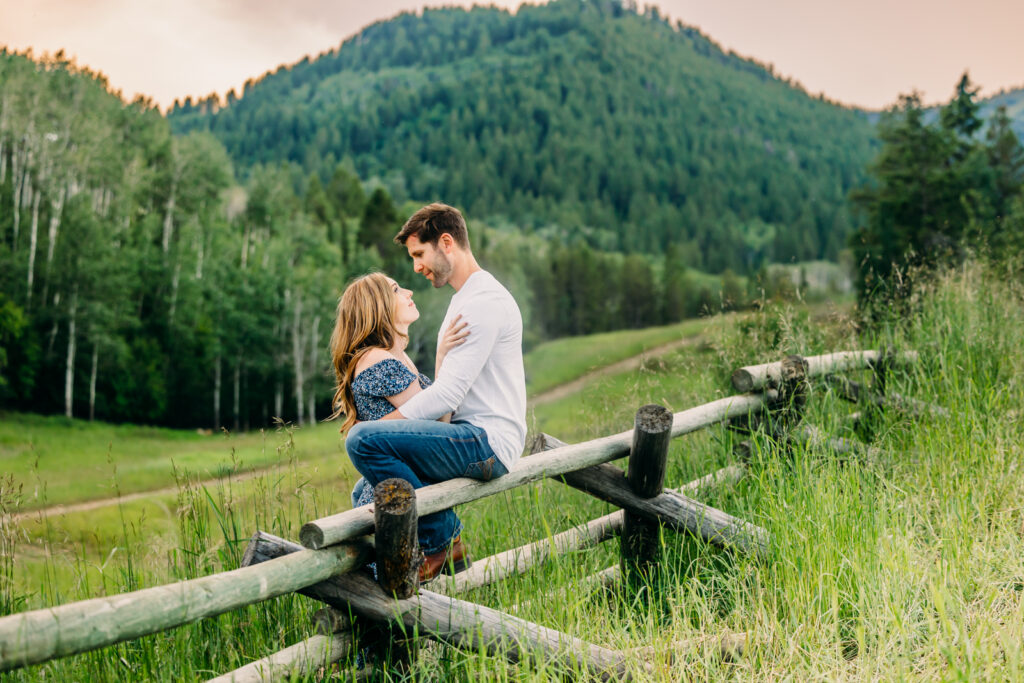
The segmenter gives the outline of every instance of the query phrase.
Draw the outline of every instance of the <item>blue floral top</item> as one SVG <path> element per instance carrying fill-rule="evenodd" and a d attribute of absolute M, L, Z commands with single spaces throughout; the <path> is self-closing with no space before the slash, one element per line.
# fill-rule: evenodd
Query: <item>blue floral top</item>
<path fill-rule="evenodd" d="M 363 421 L 377 420 L 394 411 L 395 407 L 386 398 L 400 393 L 410 386 L 413 381 L 418 379 L 421 388 L 426 389 L 432 381 L 420 372 L 418 377 L 397 359 L 389 358 L 378 362 L 359 373 L 354 379 L 351 386 L 358 420 Z"/>

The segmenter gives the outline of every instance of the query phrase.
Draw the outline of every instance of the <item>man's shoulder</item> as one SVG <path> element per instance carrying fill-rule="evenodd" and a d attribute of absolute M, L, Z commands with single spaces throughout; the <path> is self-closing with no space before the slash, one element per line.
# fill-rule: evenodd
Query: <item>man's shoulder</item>
<path fill-rule="evenodd" d="M 474 284 L 473 290 L 469 298 L 475 300 L 486 300 L 493 301 L 497 299 L 506 299 L 514 303 L 514 298 L 507 288 L 488 271 L 482 269 L 477 276 L 479 279 Z"/>
<path fill-rule="evenodd" d="M 498 319 L 506 319 L 510 316 L 520 316 L 519 309 L 514 298 L 508 290 L 495 281 L 495 286 L 482 287 L 474 291 L 472 295 L 460 303 L 459 312 L 463 314 L 473 314 Z"/>

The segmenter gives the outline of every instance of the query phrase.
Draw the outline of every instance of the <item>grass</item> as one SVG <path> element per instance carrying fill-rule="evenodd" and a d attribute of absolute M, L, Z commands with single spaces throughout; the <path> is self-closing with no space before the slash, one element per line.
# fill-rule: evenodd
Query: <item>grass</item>
<path fill-rule="evenodd" d="M 591 335 L 584 337 L 566 337 L 541 344 L 524 357 L 527 374 L 527 392 L 530 397 L 578 378 L 595 369 L 638 355 L 656 347 L 699 335 L 709 324 L 704 319 L 686 321 L 666 326 L 611 332 Z"/>
<path fill-rule="evenodd" d="M 663 570 L 646 598 L 623 590 L 596 590 L 583 577 L 617 562 L 617 543 L 576 552 L 520 576 L 473 592 L 465 598 L 522 616 L 608 648 L 652 648 L 637 657 L 655 668 L 641 680 L 1021 680 L 1024 676 L 1024 410 L 1024 288 L 1006 273 L 974 265 L 921 289 L 906 313 L 883 322 L 868 335 L 838 312 L 822 317 L 795 306 L 778 309 L 706 330 L 706 344 L 686 346 L 627 375 L 601 377 L 575 397 L 537 408 L 533 425 L 571 441 L 626 429 L 638 404 L 655 400 L 680 410 L 727 394 L 730 369 L 797 351 L 809 354 L 840 348 L 894 346 L 921 350 L 921 364 L 890 379 L 895 391 L 949 408 L 950 418 L 914 420 L 897 412 L 872 413 L 855 429 L 846 417 L 853 408 L 816 384 L 805 419 L 835 435 L 870 438 L 876 455 L 850 459 L 811 447 L 784 448 L 759 434 L 747 477 L 736 485 L 702 493 L 704 502 L 766 528 L 773 536 L 771 555 L 764 562 L 729 554 L 679 534 L 665 532 Z M 0 609 L 14 611 L 206 574 L 233 566 L 252 528 L 295 538 L 298 525 L 323 511 L 347 506 L 345 490 L 354 475 L 333 458 L 308 470 L 301 432 L 267 434 L 267 451 L 280 449 L 280 468 L 248 480 L 226 478 L 205 488 L 186 478 L 177 494 L 158 503 L 133 503 L 99 517 L 54 517 L 35 530 L 4 516 L 0 568 Z M 222 673 L 309 635 L 310 600 L 289 596 L 137 641 L 10 673 L 9 680 L 182 680 Z M 609 511 L 607 504 L 546 480 L 459 508 L 477 557 L 526 543 Z M 408 676 L 382 676 L 386 680 L 549 680 L 559 674 L 548 661 L 512 665 L 484 653 L 432 647 Z M 730 432 L 716 427 L 672 442 L 667 483 L 677 485 L 732 462 Z M 701 647 L 669 663 L 676 644 L 733 632 L 749 632 L 751 646 L 741 659 L 725 663 Z M 0 487 L 0 507 L 18 508 L 17 483 L 9 477 Z M 168 520 L 162 530 L 149 532 L 161 513 Z"/>
<path fill-rule="evenodd" d="M 0 461 L 3 470 L 25 486 L 24 507 L 31 509 L 55 503 L 67 504 L 175 486 L 175 471 L 192 473 L 204 479 L 274 466 L 280 462 L 279 441 L 265 431 L 243 434 L 203 435 L 197 432 L 131 425 L 115 425 L 51 416 L 8 413 L 0 415 Z M 345 460 L 343 446 L 336 426 L 321 424 L 294 432 L 295 447 L 300 449 L 305 463 Z"/>

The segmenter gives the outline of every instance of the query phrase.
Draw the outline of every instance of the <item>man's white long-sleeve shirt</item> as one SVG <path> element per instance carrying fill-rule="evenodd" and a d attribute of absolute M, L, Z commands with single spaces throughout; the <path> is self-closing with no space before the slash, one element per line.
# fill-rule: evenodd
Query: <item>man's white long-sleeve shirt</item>
<path fill-rule="evenodd" d="M 433 385 L 414 396 L 401 406 L 400 411 L 407 419 L 435 420 L 448 412 L 453 412 L 452 420 L 463 420 L 485 430 L 490 447 L 509 471 L 522 454 L 526 435 L 526 401 L 525 378 L 522 356 L 522 320 L 520 311 L 513 297 L 489 272 L 481 270 L 473 273 L 453 296 L 438 334 L 439 344 L 451 321 L 459 314 L 468 325 L 469 334 L 464 343 L 447 354 Z"/>

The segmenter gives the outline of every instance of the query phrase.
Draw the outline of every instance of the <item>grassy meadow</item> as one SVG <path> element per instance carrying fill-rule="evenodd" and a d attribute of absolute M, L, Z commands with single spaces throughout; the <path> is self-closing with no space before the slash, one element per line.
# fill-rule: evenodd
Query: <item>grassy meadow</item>
<path fill-rule="evenodd" d="M 532 408 L 529 425 L 572 442 L 627 429 L 638 405 L 658 401 L 676 412 L 729 394 L 728 374 L 736 367 L 783 356 L 888 345 L 921 351 L 922 363 L 890 378 L 892 390 L 947 407 L 950 418 L 916 420 L 895 411 L 869 413 L 856 427 L 847 417 L 856 408 L 815 383 L 805 420 L 834 435 L 871 439 L 873 455 L 854 459 L 811 447 L 787 449 L 760 435 L 743 481 L 700 493 L 702 501 L 768 529 L 774 541 L 765 561 L 727 553 L 680 534 L 664 533 L 665 563 L 646 599 L 621 589 L 599 589 L 584 578 L 618 561 L 617 542 L 569 554 L 523 575 L 464 596 L 603 646 L 635 652 L 639 680 L 906 680 L 1018 680 L 1024 678 L 1024 418 L 1024 289 L 1009 272 L 973 265 L 920 289 L 906 312 L 891 313 L 868 333 L 843 311 L 784 306 L 753 314 L 628 333 L 564 340 L 536 348 L 528 360 L 532 394 L 581 376 L 592 369 L 683 337 L 701 337 L 647 361 L 637 371 L 598 377 L 573 396 Z M 355 477 L 332 425 L 241 435 L 213 435 L 89 424 L 21 415 L 4 415 L 0 424 L 0 458 L 5 464 L 0 491 L 0 614 L 195 577 L 236 566 L 248 537 L 256 527 L 294 539 L 302 522 L 348 506 L 347 491 Z M 10 680 L 191 680 L 218 675 L 311 635 L 310 615 L 319 605 L 292 595 L 164 633 L 5 675 Z M 610 511 L 609 506 L 554 482 L 544 481 L 461 507 L 474 557 L 479 557 L 536 540 Z M 438 646 L 427 648 L 411 674 L 380 674 L 380 680 L 549 680 L 560 674 L 548 661 L 517 664 Z M 730 432 L 715 428 L 672 441 L 667 482 L 674 487 L 733 462 Z M 682 647 L 739 631 L 750 635 L 748 653 L 731 663 L 714 657 L 712 647 Z M 43 507 L 150 490 L 156 494 L 90 510 L 42 513 Z M 330 673 L 340 681 L 352 677 L 350 662 Z"/>

